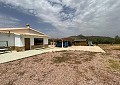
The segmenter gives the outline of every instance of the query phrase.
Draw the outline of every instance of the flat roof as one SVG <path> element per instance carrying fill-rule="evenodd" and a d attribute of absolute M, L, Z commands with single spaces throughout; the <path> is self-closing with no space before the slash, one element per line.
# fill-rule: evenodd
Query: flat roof
<path fill-rule="evenodd" d="M 79 39 L 77 40 L 73 40 L 76 41 L 87 41 L 87 39 Z"/>

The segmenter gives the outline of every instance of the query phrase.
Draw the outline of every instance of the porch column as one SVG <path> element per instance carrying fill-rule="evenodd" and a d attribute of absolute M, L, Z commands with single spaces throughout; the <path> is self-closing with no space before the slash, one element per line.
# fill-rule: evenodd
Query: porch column
<path fill-rule="evenodd" d="M 54 46 L 54 41 L 53 39 L 52 46 L 53 48 Z"/>
<path fill-rule="evenodd" d="M 62 41 L 62 49 L 63 47 L 63 39 Z"/>
<path fill-rule="evenodd" d="M 67 47 L 69 47 L 68 42 L 67 40 Z"/>
<path fill-rule="evenodd" d="M 45 48 L 48 47 L 48 38 L 46 37 L 44 38 L 43 39 L 43 45 Z"/>

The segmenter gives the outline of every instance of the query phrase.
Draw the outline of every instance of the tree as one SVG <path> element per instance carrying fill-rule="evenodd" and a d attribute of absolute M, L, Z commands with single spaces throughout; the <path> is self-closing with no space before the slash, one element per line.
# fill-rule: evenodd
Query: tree
<path fill-rule="evenodd" d="M 120 38 L 117 34 L 117 36 L 115 36 L 114 41 L 115 44 L 120 44 Z"/>

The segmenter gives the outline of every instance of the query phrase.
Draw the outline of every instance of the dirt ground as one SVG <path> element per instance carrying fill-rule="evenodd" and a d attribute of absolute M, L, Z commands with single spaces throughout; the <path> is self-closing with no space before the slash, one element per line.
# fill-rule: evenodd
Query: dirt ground
<path fill-rule="evenodd" d="M 92 52 L 74 51 L 68 51 L 56 52 L 46 53 L 23 59 L 7 63 L 1 64 L 0 65 L 0 85 L 120 85 L 120 52 L 119 48 L 117 49 L 105 48 L 105 45 L 104 47 L 104 51 L 105 49 L 106 53 L 96 53 Z"/>

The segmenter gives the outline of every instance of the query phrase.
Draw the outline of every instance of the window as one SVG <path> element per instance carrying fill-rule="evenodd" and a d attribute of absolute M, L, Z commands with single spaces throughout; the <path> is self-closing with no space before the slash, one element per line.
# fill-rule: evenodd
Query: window
<path fill-rule="evenodd" d="M 43 38 L 34 38 L 34 45 L 43 45 Z"/>

